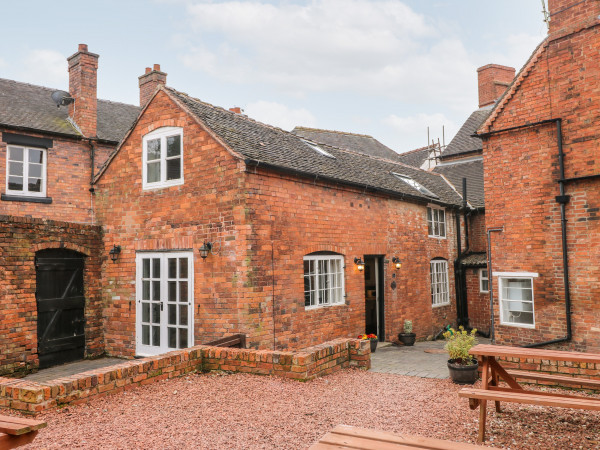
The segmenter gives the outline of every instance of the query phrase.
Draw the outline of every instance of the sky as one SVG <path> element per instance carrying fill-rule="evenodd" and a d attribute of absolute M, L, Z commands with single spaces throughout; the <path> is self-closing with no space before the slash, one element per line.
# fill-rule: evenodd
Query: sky
<path fill-rule="evenodd" d="M 98 98 L 133 104 L 139 104 L 138 76 L 156 62 L 168 74 L 167 85 L 209 103 L 226 108 L 241 107 L 249 117 L 288 130 L 301 126 L 371 135 L 399 153 L 427 145 L 427 127 L 432 139 L 448 142 L 477 105 L 477 67 L 492 63 L 512 66 L 519 70 L 546 33 L 540 0 L 293 0 L 279 1 L 257 0 L 242 1 L 216 0 L 104 0 L 100 2 L 32 0 L 2 4 L 4 18 L 24 17 L 28 20 L 4 20 L 0 32 L 0 77 L 68 91 L 67 57 L 76 52 L 79 43 L 88 44 L 89 51 L 99 54 Z"/>

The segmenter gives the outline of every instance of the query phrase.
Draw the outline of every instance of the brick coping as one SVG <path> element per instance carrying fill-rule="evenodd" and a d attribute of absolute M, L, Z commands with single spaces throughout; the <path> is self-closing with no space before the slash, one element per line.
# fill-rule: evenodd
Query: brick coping
<path fill-rule="evenodd" d="M 44 382 L 36 382 L 19 379 L 0 377 L 0 406 L 27 413 L 34 413 L 68 404 L 81 404 L 98 397 L 131 389 L 143 385 L 196 372 L 225 371 L 277 376 L 304 381 L 327 375 L 349 367 L 366 369 L 370 368 L 370 345 L 368 341 L 353 339 L 339 339 L 297 351 L 278 351 L 213 347 L 201 345 L 156 356 L 135 360 L 128 360 L 118 364 Z"/>

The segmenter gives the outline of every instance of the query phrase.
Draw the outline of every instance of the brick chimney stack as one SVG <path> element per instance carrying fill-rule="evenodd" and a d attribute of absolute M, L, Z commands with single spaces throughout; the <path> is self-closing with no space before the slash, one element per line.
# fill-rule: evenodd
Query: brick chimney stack
<path fill-rule="evenodd" d="M 159 85 L 166 85 L 167 73 L 161 72 L 159 64 L 154 64 L 153 68 L 147 67 L 145 71 L 145 74 L 139 77 L 140 99 L 140 106 L 144 107 L 151 98 Z"/>
<path fill-rule="evenodd" d="M 600 13 L 600 0 L 549 0 L 548 5 L 550 17 L 550 23 L 549 34 L 558 34 L 562 35 L 574 30 L 579 26 L 596 21 Z"/>
<path fill-rule="evenodd" d="M 79 44 L 78 51 L 67 59 L 68 63 L 69 77 L 69 90 L 70 94 L 75 100 L 69 106 L 69 117 L 75 122 L 85 137 L 96 137 L 97 133 L 97 84 L 98 54 L 90 53 L 86 44 Z"/>
<path fill-rule="evenodd" d="M 515 77 L 515 68 L 511 67 L 494 64 L 489 64 L 477 69 L 478 77 L 479 107 L 481 107 L 493 104 L 498 98 L 500 98 Z"/>

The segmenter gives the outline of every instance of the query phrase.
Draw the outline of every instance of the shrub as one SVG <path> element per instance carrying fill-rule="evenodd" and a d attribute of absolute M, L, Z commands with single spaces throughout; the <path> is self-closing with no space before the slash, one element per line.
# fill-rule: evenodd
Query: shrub
<path fill-rule="evenodd" d="M 473 329 L 469 334 L 462 325 L 458 330 L 451 328 L 444 333 L 444 337 L 447 341 L 445 347 L 450 357 L 455 363 L 465 365 L 470 365 L 474 364 L 473 359 L 469 352 L 472 347 L 477 344 L 477 340 L 475 334 L 477 330 Z"/>
<path fill-rule="evenodd" d="M 404 333 L 408 333 L 406 334 L 412 333 L 413 327 L 412 321 L 410 320 L 405 320 L 404 323 Z"/>

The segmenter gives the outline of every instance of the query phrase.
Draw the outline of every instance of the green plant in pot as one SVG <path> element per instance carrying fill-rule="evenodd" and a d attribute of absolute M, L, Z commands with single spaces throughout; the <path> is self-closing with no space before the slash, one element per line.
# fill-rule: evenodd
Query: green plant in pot
<path fill-rule="evenodd" d="M 474 384 L 478 377 L 478 364 L 477 359 L 473 358 L 469 353 L 470 349 L 478 343 L 475 335 L 477 330 L 473 328 L 470 333 L 466 331 L 462 325 L 458 330 L 451 328 L 443 334 L 447 342 L 445 348 L 449 355 L 448 365 L 450 377 L 454 383 L 461 384 Z"/>
<path fill-rule="evenodd" d="M 407 346 L 411 346 L 414 345 L 416 339 L 416 335 L 413 331 L 413 325 L 411 320 L 404 320 L 404 332 L 398 334 L 398 338 L 400 342 Z"/>

